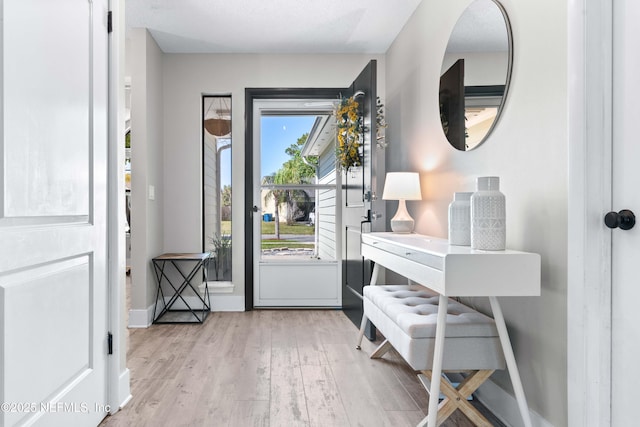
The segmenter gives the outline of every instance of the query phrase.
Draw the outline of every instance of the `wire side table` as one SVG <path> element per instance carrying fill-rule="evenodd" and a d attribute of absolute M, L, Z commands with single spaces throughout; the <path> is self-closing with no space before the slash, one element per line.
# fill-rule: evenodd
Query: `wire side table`
<path fill-rule="evenodd" d="M 167 253 L 154 258 L 152 260 L 158 285 L 154 308 L 153 323 L 203 323 L 210 312 L 211 306 L 207 274 L 207 265 L 210 260 L 210 253 Z M 199 283 L 192 283 L 201 270 L 204 283 L 204 291 L 202 295 L 198 289 Z M 173 295 L 165 297 L 162 284 L 167 283 L 174 291 Z M 196 298 L 191 300 L 191 305 L 183 292 L 189 288 Z M 187 308 L 173 309 L 174 304 L 179 301 Z M 174 269 L 180 277 L 173 277 L 168 273 Z"/>

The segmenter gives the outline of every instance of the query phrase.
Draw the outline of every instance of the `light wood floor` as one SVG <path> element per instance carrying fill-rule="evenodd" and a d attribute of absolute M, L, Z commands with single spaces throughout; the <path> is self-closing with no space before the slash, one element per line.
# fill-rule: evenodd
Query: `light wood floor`
<path fill-rule="evenodd" d="M 154 325 L 147 329 L 133 329 L 129 331 L 128 367 L 131 371 L 132 400 L 118 413 L 105 419 L 101 426 L 365 426 L 414 426 L 424 417 L 428 403 L 428 396 L 411 370 L 394 351 L 377 360 L 369 359 L 368 354 L 378 345 L 364 340 L 362 352 L 355 349 L 357 330 L 340 310 L 257 310 L 243 313 L 212 313 L 203 325 Z M 443 425 L 448 426 L 469 426 L 468 420 L 458 411 Z"/>

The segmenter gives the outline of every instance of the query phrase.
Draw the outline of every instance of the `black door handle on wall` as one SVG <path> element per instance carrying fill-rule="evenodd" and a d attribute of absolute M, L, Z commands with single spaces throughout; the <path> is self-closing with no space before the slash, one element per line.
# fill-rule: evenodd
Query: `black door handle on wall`
<path fill-rule="evenodd" d="M 605 215 L 604 220 L 606 226 L 612 229 L 619 228 L 623 230 L 629 230 L 634 227 L 635 223 L 635 216 L 633 212 L 625 209 L 618 212 L 610 212 Z"/>

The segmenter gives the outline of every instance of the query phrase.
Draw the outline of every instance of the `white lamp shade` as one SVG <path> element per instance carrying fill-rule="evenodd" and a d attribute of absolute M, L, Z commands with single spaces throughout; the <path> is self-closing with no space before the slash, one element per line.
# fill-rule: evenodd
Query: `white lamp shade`
<path fill-rule="evenodd" d="M 399 200 L 398 209 L 395 215 L 390 221 L 392 231 L 398 233 L 411 233 L 414 228 L 414 221 L 406 209 L 406 200 L 421 200 L 421 194 L 419 174 L 414 172 L 391 172 L 386 174 L 386 178 L 382 198 L 385 200 Z"/>
<path fill-rule="evenodd" d="M 387 172 L 382 198 L 385 200 L 421 200 L 421 194 L 419 174 L 415 172 Z"/>

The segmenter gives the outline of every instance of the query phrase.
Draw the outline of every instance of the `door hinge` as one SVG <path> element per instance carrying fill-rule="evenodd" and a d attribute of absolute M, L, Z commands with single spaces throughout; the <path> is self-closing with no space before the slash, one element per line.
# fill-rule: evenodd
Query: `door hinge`
<path fill-rule="evenodd" d="M 110 331 L 108 334 L 108 355 L 112 355 L 113 353 L 113 335 Z"/>
<path fill-rule="evenodd" d="M 108 11 L 108 15 L 107 26 L 108 33 L 111 33 L 113 30 L 113 24 L 112 11 Z"/>

